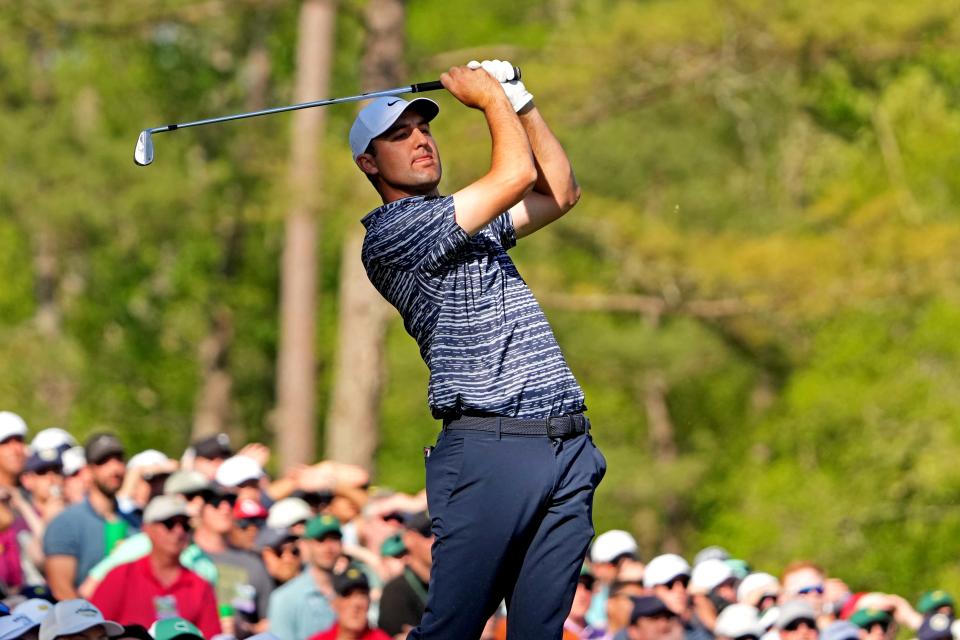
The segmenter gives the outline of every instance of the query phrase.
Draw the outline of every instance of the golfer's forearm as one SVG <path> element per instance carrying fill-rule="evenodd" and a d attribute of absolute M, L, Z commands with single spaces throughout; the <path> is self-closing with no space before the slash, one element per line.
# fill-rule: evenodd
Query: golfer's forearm
<path fill-rule="evenodd" d="M 568 156 L 536 107 L 531 105 L 520 112 L 519 119 L 529 140 L 532 152 L 536 161 L 537 177 L 533 190 L 538 193 L 551 197 L 562 212 L 566 212 L 576 204 L 580 196 L 580 189 L 575 177 Z"/>
<path fill-rule="evenodd" d="M 492 142 L 491 167 L 487 176 L 494 179 L 510 192 L 506 197 L 519 201 L 532 186 L 536 180 L 537 172 L 528 136 L 508 101 L 502 100 L 485 111 Z"/>

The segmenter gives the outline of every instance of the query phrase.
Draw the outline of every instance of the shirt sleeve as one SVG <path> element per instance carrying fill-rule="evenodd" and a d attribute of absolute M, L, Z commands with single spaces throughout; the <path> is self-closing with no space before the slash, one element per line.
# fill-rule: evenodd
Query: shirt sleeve
<path fill-rule="evenodd" d="M 511 214 L 508 210 L 492 221 L 488 228 L 504 249 L 508 250 L 516 246 L 517 242 L 517 237 Z"/>
<path fill-rule="evenodd" d="M 43 542 L 43 551 L 45 556 L 60 555 L 72 556 L 76 558 L 80 556 L 79 526 L 71 522 L 70 511 L 64 511 L 51 521 L 44 533 Z"/>
<path fill-rule="evenodd" d="M 440 198 L 431 197 L 414 199 L 389 208 L 379 215 L 368 230 L 364 246 L 364 264 L 410 271 L 419 268 L 434 269 L 469 242 L 469 235 L 455 222 L 454 203 L 452 195 Z"/>

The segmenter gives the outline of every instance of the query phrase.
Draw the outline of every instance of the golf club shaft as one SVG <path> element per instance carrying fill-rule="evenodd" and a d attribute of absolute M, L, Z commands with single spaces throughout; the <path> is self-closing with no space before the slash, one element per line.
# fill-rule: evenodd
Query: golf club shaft
<path fill-rule="evenodd" d="M 213 124 L 315 107 L 325 106 L 382 97 L 396 96 L 408 93 L 418 93 L 428 91 L 440 90 L 444 87 L 439 80 L 435 80 L 396 88 L 370 92 L 353 96 L 313 101 L 249 112 L 223 116 L 176 124 L 171 124 L 146 130 L 151 134 L 204 125 Z M 520 69 L 514 66 L 514 79 L 519 80 L 521 76 Z"/>

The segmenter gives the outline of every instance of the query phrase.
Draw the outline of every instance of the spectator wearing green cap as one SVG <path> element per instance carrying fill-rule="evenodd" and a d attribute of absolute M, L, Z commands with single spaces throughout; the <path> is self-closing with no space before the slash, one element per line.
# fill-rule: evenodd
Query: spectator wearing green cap
<path fill-rule="evenodd" d="M 917 611 L 925 616 L 936 613 L 944 614 L 949 616 L 953 616 L 955 611 L 955 602 L 952 596 L 948 592 L 938 589 L 923 594 L 920 599 L 917 606 Z"/>
<path fill-rule="evenodd" d="M 276 634 L 281 640 L 300 640 L 331 628 L 336 620 L 336 615 L 331 605 L 334 595 L 332 579 L 335 567 L 342 556 L 342 533 L 339 520 L 329 515 L 320 515 L 309 520 L 306 525 L 303 548 L 306 553 L 306 566 L 299 575 L 275 590 L 271 595 L 268 611 L 271 632 Z"/>
<path fill-rule="evenodd" d="M 891 640 L 896 636 L 897 626 L 890 612 L 885 610 L 872 608 L 863 608 L 858 610 L 850 617 L 850 621 L 860 629 L 860 640 Z"/>
<path fill-rule="evenodd" d="M 193 624 L 184 618 L 178 617 L 170 617 L 155 622 L 150 629 L 150 633 L 155 640 L 205 640 L 204 636 L 200 630 Z"/>
<path fill-rule="evenodd" d="M 425 609 L 432 562 L 431 549 L 434 539 L 431 529 L 431 520 L 425 511 L 411 516 L 405 521 L 406 527 L 402 535 L 402 542 L 405 552 L 400 556 L 404 563 L 403 573 L 389 581 L 385 586 L 381 597 L 378 623 L 381 628 L 392 636 L 409 631 L 419 623 Z"/>

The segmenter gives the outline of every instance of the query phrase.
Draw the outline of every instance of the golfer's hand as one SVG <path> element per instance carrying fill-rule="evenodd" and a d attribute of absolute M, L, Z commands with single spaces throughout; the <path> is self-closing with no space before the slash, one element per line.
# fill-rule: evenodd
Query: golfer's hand
<path fill-rule="evenodd" d="M 514 79 L 514 66 L 510 61 L 492 60 L 485 60 L 481 62 L 474 61 L 469 62 L 467 66 L 472 69 L 484 69 L 500 83 L 515 112 L 519 112 L 533 100 L 533 95 L 525 87 L 522 81 Z"/>
<path fill-rule="evenodd" d="M 447 72 L 440 75 L 440 81 L 447 90 L 462 103 L 466 106 L 484 111 L 501 101 L 507 101 L 506 96 L 500 85 L 492 75 L 480 69 L 471 69 L 463 65 L 462 67 L 453 67 Z"/>

